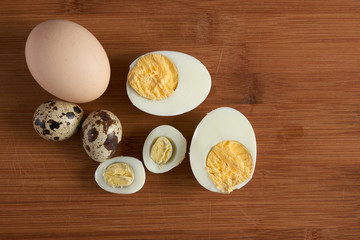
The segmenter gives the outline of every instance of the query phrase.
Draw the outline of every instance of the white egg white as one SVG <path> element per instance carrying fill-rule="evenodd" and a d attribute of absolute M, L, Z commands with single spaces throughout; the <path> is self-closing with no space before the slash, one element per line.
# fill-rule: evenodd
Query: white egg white
<path fill-rule="evenodd" d="M 179 78 L 178 85 L 173 94 L 169 97 L 163 100 L 150 100 L 141 96 L 135 91 L 134 91 L 127 81 L 126 85 L 127 93 L 130 100 L 134 106 L 147 113 L 160 116 L 170 116 L 179 115 L 192 110 L 202 103 L 205 100 L 209 93 L 211 88 L 211 77 L 206 67 L 197 59 L 187 54 L 173 51 L 157 51 L 150 53 L 155 53 L 163 55 L 169 58 L 176 66 L 178 70 L 178 74 Z M 136 59 L 130 66 L 130 70 L 134 67 L 138 59 Z"/>
<path fill-rule="evenodd" d="M 143 157 L 144 163 L 146 167 L 150 172 L 157 173 L 162 173 L 167 172 L 179 165 L 181 163 L 185 156 L 187 143 L 185 137 L 175 128 L 171 126 L 167 125 L 161 125 L 152 130 L 146 139 L 143 148 Z M 152 160 L 150 154 L 152 146 L 156 139 L 161 136 L 165 137 L 169 139 L 173 146 L 173 152 L 171 157 L 166 164 L 159 165 Z"/>
<path fill-rule="evenodd" d="M 97 183 L 100 187 L 106 191 L 113 193 L 122 194 L 131 194 L 136 192 L 140 190 L 143 186 L 145 182 L 145 170 L 143 165 L 141 161 L 135 158 L 127 156 L 120 156 L 122 157 L 117 157 L 107 160 L 99 165 L 95 173 L 95 179 Z M 134 174 L 134 179 L 131 185 L 124 187 L 112 187 L 107 184 L 104 179 L 103 174 L 105 170 L 109 165 L 113 163 L 118 163 L 116 162 L 121 162 L 129 164 L 133 170 Z"/>
<path fill-rule="evenodd" d="M 245 146 L 251 155 L 253 160 L 253 171 L 250 178 L 248 180 L 237 185 L 234 189 L 239 189 L 247 184 L 251 179 L 255 170 L 257 149 L 256 144 L 256 140 L 254 131 L 248 119 L 241 113 L 233 108 L 226 107 L 222 107 L 212 111 L 205 116 L 198 125 L 193 136 L 190 147 L 190 162 L 192 171 L 199 184 L 210 191 L 222 193 L 213 183 L 208 175 L 206 168 L 206 159 L 209 152 L 213 146 L 222 141 L 231 140 L 239 142 Z"/>

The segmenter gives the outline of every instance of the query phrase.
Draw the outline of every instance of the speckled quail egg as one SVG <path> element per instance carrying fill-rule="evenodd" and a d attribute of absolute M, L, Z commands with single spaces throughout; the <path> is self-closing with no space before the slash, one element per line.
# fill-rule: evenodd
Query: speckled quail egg
<path fill-rule="evenodd" d="M 179 115 L 192 110 L 202 103 L 209 94 L 211 87 L 211 77 L 207 69 L 199 60 L 194 57 L 184 53 L 173 51 L 158 51 L 145 54 L 136 59 L 130 66 L 126 84 L 127 95 L 134 106 L 147 113 L 160 116 L 170 116 Z"/>
<path fill-rule="evenodd" d="M 254 131 L 248 119 L 240 112 L 232 108 L 226 107 L 222 107 L 212 111 L 205 116 L 198 125 L 193 136 L 190 147 L 190 162 L 192 171 L 196 179 L 202 186 L 210 191 L 221 193 L 229 193 L 236 189 L 240 189 L 250 181 L 254 173 L 256 162 L 256 140 Z"/>
<path fill-rule="evenodd" d="M 77 132 L 82 120 L 83 116 L 83 111 L 79 105 L 59 100 L 50 100 L 43 103 L 38 107 L 34 113 L 33 118 L 33 126 L 36 132 L 43 138 L 47 140 L 60 141 L 67 139 L 74 135 Z"/>
<path fill-rule="evenodd" d="M 111 158 L 115 153 L 118 148 L 120 142 L 122 137 L 122 128 L 121 123 L 117 116 L 111 112 L 107 110 L 98 110 L 89 114 L 85 120 L 82 125 L 82 138 L 83 146 L 88 155 L 94 160 L 98 162 L 102 162 L 106 160 Z"/>
<path fill-rule="evenodd" d="M 127 156 L 122 156 L 113 158 L 104 162 L 99 165 L 95 173 L 95 179 L 97 183 L 100 187 L 106 191 L 114 193 L 123 194 L 131 194 L 136 192 L 140 190 L 144 185 L 146 176 L 144 167 L 141 161 L 135 158 Z"/>
<path fill-rule="evenodd" d="M 154 173 L 163 173 L 169 171 L 179 165 L 183 160 L 185 156 L 187 143 L 185 138 L 180 131 L 173 127 L 168 125 L 161 125 L 152 130 L 146 139 L 143 148 L 143 157 L 146 168 L 150 171 Z"/>

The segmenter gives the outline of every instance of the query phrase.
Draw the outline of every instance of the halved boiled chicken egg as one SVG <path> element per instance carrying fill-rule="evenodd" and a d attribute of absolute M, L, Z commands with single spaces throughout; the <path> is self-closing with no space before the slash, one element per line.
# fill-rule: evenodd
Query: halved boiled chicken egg
<path fill-rule="evenodd" d="M 126 86 L 128 97 L 134 106 L 147 113 L 160 116 L 172 116 L 181 114 L 192 110 L 202 103 L 209 94 L 211 87 L 211 77 L 205 66 L 197 59 L 187 54 L 173 51 L 156 51 L 144 55 L 135 60 L 130 66 L 130 70 L 128 74 Z"/>
<path fill-rule="evenodd" d="M 161 125 L 152 130 L 146 139 L 143 148 L 143 155 L 144 163 L 146 167 L 150 172 L 157 173 L 163 173 L 168 171 L 179 165 L 185 157 L 187 143 L 185 137 L 175 128 L 171 126 L 167 125 Z"/>
<path fill-rule="evenodd" d="M 143 186 L 145 182 L 145 170 L 143 166 L 142 162 L 135 158 L 127 156 L 113 158 L 104 162 L 99 165 L 95 173 L 95 179 L 98 185 L 103 189 L 109 192 L 121 194 L 131 194 L 136 192 L 140 190 Z"/>
<path fill-rule="evenodd" d="M 198 125 L 193 136 L 190 147 L 190 162 L 193 173 L 199 184 L 210 191 L 221 193 L 230 193 L 235 189 L 239 189 L 247 184 L 251 179 L 255 170 L 256 160 L 256 140 L 254 131 L 250 123 L 245 116 L 235 109 L 227 107 L 222 107 L 212 111 L 205 116 Z"/>

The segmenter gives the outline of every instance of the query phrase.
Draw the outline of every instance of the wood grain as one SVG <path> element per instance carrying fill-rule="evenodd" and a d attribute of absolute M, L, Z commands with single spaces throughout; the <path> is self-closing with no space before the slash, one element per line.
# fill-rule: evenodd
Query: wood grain
<path fill-rule="evenodd" d="M 325 1 L 260 0 L 238 1 L 233 0 L 205 1 L 74 1 L 16 1 L 2 0 L 0 6 L 0 239 L 305 239 L 359 239 L 360 235 L 360 27 L 360 1 Z M 192 174 L 188 156 L 181 165 L 169 173 L 158 175 L 147 172 L 146 184 L 140 192 L 127 196 L 110 194 L 100 189 L 93 180 L 97 164 L 88 158 L 81 145 L 79 134 L 61 143 L 46 142 L 35 134 L 31 122 L 32 114 L 39 104 L 52 97 L 33 80 L 25 64 L 24 49 L 27 36 L 35 25 L 47 19 L 69 19 L 77 22 L 91 31 L 103 45 L 109 57 L 112 71 L 111 82 L 105 94 L 96 101 L 81 105 L 87 113 L 102 108 L 112 111 L 121 119 L 124 131 L 123 140 L 117 155 L 128 155 L 141 159 L 142 146 L 148 133 L 159 124 L 169 124 L 179 129 L 187 139 L 189 147 L 194 130 L 201 119 L 211 110 L 223 106 L 234 107 L 248 117 L 256 133 L 258 148 L 257 166 L 254 177 L 246 187 L 229 195 L 220 195 L 207 191 L 198 184 Z M 212 89 L 204 103 L 191 112 L 175 117 L 158 117 L 145 114 L 131 105 L 124 87 L 129 64 L 142 53 L 161 49 L 185 52 L 201 60 L 212 75 Z"/>

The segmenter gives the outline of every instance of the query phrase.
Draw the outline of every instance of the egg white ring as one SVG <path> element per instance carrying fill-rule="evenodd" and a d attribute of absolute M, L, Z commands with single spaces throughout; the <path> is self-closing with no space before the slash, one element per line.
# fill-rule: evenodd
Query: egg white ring
<path fill-rule="evenodd" d="M 155 53 L 163 55 L 169 58 L 174 63 L 178 70 L 178 74 L 179 78 L 178 85 L 172 95 L 165 99 L 161 100 L 151 100 L 140 96 L 129 84 L 126 80 L 126 88 L 128 96 L 133 105 L 145 112 L 153 115 L 162 116 L 170 116 L 179 115 L 192 110 L 198 106 L 205 100 L 209 93 L 211 88 L 211 77 L 206 67 L 197 59 L 187 54 L 173 51 L 155 51 L 142 55 L 130 64 L 130 71 L 134 66 L 139 58 L 148 54 Z"/>
<path fill-rule="evenodd" d="M 183 160 L 185 156 L 186 150 L 187 142 L 185 138 L 180 131 L 173 127 L 169 125 L 161 125 L 152 130 L 146 139 L 143 148 L 143 157 L 145 166 L 150 172 L 157 173 L 162 173 L 167 172 L 179 165 Z M 156 139 L 161 136 L 165 136 L 164 137 L 168 138 L 173 145 L 173 154 L 167 163 L 161 166 L 161 167 L 152 160 L 150 154 L 152 145 Z"/>
<path fill-rule="evenodd" d="M 95 172 L 95 180 L 100 187 L 106 191 L 119 194 L 131 194 L 136 192 L 140 190 L 143 186 L 145 182 L 145 170 L 143 165 L 141 161 L 135 158 L 127 156 L 122 156 L 120 157 L 116 157 L 106 161 L 100 164 Z M 103 176 L 104 171 L 109 165 L 113 163 L 118 163 L 116 162 L 120 162 L 129 164 L 133 170 L 134 174 L 134 180 L 129 186 L 125 187 L 112 187 L 107 184 Z"/>
<path fill-rule="evenodd" d="M 190 163 L 192 171 L 199 184 L 210 191 L 222 193 L 213 183 L 208 174 L 206 167 L 206 159 L 209 152 L 213 146 L 222 141 L 229 140 L 237 141 L 244 145 L 252 156 L 253 162 L 253 170 L 249 179 L 248 180 L 237 185 L 234 189 L 239 189 L 246 185 L 251 179 L 255 170 L 257 149 L 256 144 L 256 140 L 254 131 L 248 119 L 241 113 L 233 108 L 226 107 L 222 107 L 212 111 L 205 116 L 198 125 L 193 136 L 190 147 Z"/>

